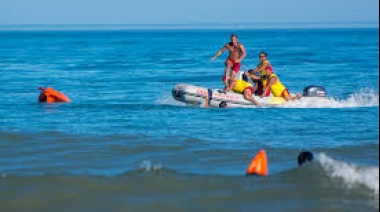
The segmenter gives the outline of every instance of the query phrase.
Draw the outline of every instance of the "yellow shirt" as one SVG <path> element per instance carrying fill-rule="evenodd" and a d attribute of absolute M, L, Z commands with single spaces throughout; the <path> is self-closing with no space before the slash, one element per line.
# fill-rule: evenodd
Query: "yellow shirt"
<path fill-rule="evenodd" d="M 274 97 L 281 97 L 283 93 L 286 89 L 286 88 L 281 82 L 277 76 L 278 75 L 272 74 L 271 74 L 269 78 L 269 79 L 276 78 L 277 78 L 277 82 L 270 87 L 270 89 Z"/>
<path fill-rule="evenodd" d="M 270 65 L 270 62 L 267 60 L 263 61 L 265 62 L 260 62 L 258 66 L 258 68 L 260 68 L 264 66 L 265 65 Z M 263 70 L 259 73 L 261 73 L 261 76 L 265 76 L 266 74 L 266 70 Z"/>
<path fill-rule="evenodd" d="M 232 90 L 237 93 L 243 94 L 245 89 L 253 86 L 249 83 L 243 80 L 237 80 L 236 85 Z"/>
<path fill-rule="evenodd" d="M 263 61 L 265 62 L 260 62 L 258 66 L 258 68 L 260 68 L 264 66 L 265 65 L 269 65 L 270 67 L 270 62 L 267 60 Z M 267 80 L 265 77 L 263 80 L 263 87 L 265 88 L 267 84 Z M 262 77 L 266 75 L 266 71 L 265 69 L 260 72 L 261 76 Z"/>

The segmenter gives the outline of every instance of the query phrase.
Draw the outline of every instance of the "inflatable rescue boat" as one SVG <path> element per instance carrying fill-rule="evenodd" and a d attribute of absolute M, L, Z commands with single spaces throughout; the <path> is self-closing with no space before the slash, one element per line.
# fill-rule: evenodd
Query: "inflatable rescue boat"
<path fill-rule="evenodd" d="M 245 100 L 244 95 L 236 93 L 232 91 L 226 92 L 226 93 L 219 89 L 212 89 L 186 84 L 177 84 L 172 90 L 172 95 L 175 100 L 185 103 L 188 105 L 200 106 L 205 103 L 206 97 L 209 97 L 209 107 L 220 107 L 221 103 L 226 103 L 230 107 L 256 107 L 252 102 Z M 310 86 L 305 88 L 303 92 L 302 99 L 307 98 L 326 98 L 326 91 L 324 87 L 318 86 Z M 264 107 L 279 107 L 287 103 L 283 98 L 279 97 L 275 97 L 271 96 L 262 98 L 258 96 L 253 96 L 256 100 L 260 102 Z M 239 78 L 243 77 L 241 75 Z M 294 96 L 294 94 L 291 95 Z"/>

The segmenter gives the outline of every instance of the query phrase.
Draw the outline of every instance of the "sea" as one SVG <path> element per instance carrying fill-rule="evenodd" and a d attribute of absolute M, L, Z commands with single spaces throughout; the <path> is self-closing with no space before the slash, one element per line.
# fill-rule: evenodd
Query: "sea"
<path fill-rule="evenodd" d="M 379 211 L 379 28 L 234 28 L 147 29 L 113 28 L 0 28 L 0 211 L 206 211 L 290 211 L 337 211 Z M 298 101 L 278 108 L 238 108 L 208 109 L 184 104 L 173 99 L 170 92 L 175 85 L 183 83 L 210 88 L 224 88 L 221 81 L 227 52 L 215 61 L 209 60 L 228 41 L 231 33 L 236 33 L 249 54 L 243 62 L 242 71 L 255 68 L 259 62 L 258 53 L 265 51 L 276 73 L 292 93 L 301 93 L 305 87 L 312 85 L 323 86 L 327 91 L 327 99 Z M 38 87 L 51 87 L 67 95 L 73 102 L 66 104 L 42 104 L 37 102 L 39 94 Z M 265 150 L 268 158 L 269 176 L 246 176 L 246 171 L 252 159 L 261 150 Z M 314 162 L 298 167 L 297 158 L 302 150 L 314 153 Z"/>

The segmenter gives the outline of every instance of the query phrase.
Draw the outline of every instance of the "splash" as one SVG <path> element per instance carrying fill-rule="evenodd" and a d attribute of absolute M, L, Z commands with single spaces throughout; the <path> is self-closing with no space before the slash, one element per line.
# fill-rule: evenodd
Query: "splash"
<path fill-rule="evenodd" d="M 175 100 L 172 96 L 173 95 L 164 94 L 166 95 L 161 95 L 162 97 L 157 100 L 156 100 L 155 104 L 157 105 L 172 106 L 185 106 L 187 105 L 183 103 Z"/>
<path fill-rule="evenodd" d="M 352 188 L 356 186 L 364 186 L 373 192 L 374 196 L 378 198 L 379 194 L 379 168 L 371 167 L 360 167 L 356 165 L 346 163 L 335 160 L 322 153 L 319 156 L 319 160 L 322 166 L 328 173 L 331 177 L 335 178 L 339 178 L 343 180 L 345 184 L 348 188 Z"/>
<path fill-rule="evenodd" d="M 147 172 L 149 172 L 153 171 L 153 172 L 162 170 L 163 166 L 162 168 L 162 165 L 153 165 L 151 161 L 143 161 L 143 162 L 140 166 L 141 169 Z"/>
<path fill-rule="evenodd" d="M 346 108 L 369 107 L 374 107 L 379 106 L 379 94 L 372 89 L 362 89 L 357 93 L 351 94 L 348 98 L 343 100 L 332 98 L 305 98 L 295 102 L 287 103 L 283 108 Z"/>
<path fill-rule="evenodd" d="M 372 106 L 379 106 L 379 94 L 374 91 L 373 89 L 372 89 L 367 88 L 363 89 L 358 93 L 351 94 L 347 101 L 349 102 L 353 102 L 362 103 L 363 105 Z"/>

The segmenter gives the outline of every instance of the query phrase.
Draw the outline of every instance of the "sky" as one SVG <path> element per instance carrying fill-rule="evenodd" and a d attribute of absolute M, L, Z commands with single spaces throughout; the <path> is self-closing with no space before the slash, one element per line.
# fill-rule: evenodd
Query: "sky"
<path fill-rule="evenodd" d="M 224 24 L 247 23 L 292 23 L 296 22 L 309 23 L 379 23 L 379 0 L 255 0 L 102 0 L 0 0 L 0 25 L 8 25 L 19 24 L 23 25 L 34 24 L 43 24 L 47 25 L 60 24 L 179 24 Z"/>

